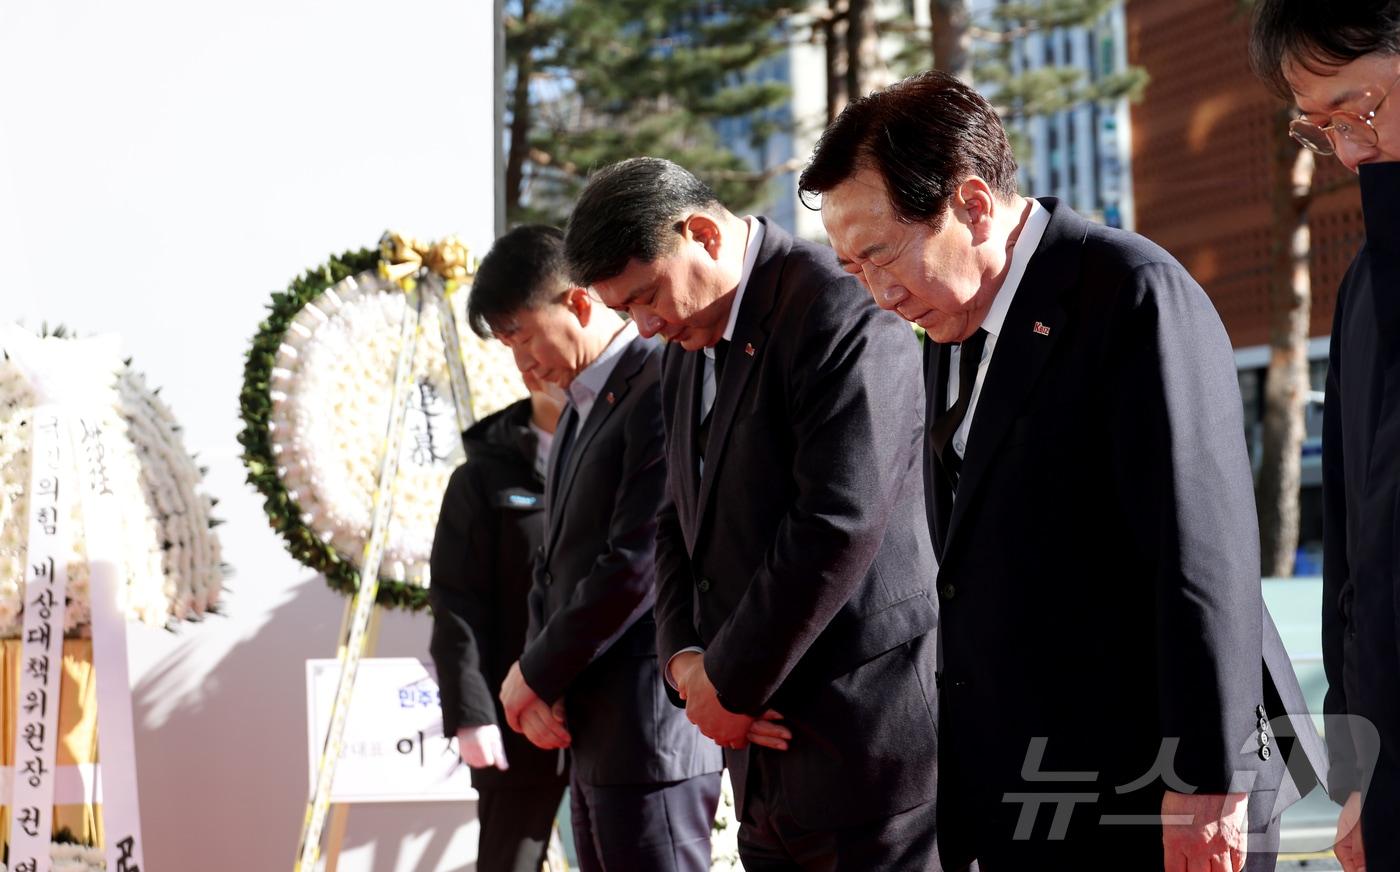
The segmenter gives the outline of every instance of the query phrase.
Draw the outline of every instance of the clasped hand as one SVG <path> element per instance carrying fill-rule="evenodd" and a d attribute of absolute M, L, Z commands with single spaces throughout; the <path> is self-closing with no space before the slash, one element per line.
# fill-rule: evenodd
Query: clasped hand
<path fill-rule="evenodd" d="M 688 719 L 698 727 L 702 733 L 724 748 L 738 750 L 753 744 L 784 752 L 792 738 L 792 732 L 780 723 L 782 715 L 770 709 L 757 718 L 729 711 L 719 701 L 716 690 L 705 671 L 702 654 L 691 651 L 682 653 L 673 658 L 670 666 L 678 693 L 685 702 Z"/>
<path fill-rule="evenodd" d="M 1248 795 L 1243 793 L 1219 795 L 1205 794 L 1184 794 L 1167 791 L 1162 799 L 1164 863 L 1165 872 L 1243 872 L 1247 855 Z"/>
<path fill-rule="evenodd" d="M 535 746 L 547 750 L 570 747 L 571 736 L 567 728 L 563 700 L 556 701 L 552 706 L 544 701 L 525 683 L 518 661 L 510 668 L 499 695 L 504 708 L 508 725 L 514 730 L 523 734 Z"/>

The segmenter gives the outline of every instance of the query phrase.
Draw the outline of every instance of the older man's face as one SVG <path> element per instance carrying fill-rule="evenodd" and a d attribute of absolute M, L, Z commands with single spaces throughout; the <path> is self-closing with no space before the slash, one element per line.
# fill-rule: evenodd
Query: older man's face
<path fill-rule="evenodd" d="M 925 328 L 937 342 L 958 342 L 974 332 L 985 308 L 977 298 L 982 284 L 971 231 L 953 207 L 945 211 L 942 225 L 936 232 L 927 224 L 902 222 L 893 210 L 883 177 L 874 169 L 863 169 L 822 197 L 821 217 L 842 268 L 861 279 L 877 304 Z"/>

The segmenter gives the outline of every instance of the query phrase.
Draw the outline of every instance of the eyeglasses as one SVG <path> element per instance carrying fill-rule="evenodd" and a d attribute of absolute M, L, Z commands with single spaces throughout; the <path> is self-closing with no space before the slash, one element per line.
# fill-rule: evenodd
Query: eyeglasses
<path fill-rule="evenodd" d="M 1333 155 L 1342 141 L 1365 149 L 1378 145 L 1379 137 L 1373 122 L 1382 105 L 1400 81 L 1398 76 L 1385 91 L 1372 109 L 1363 115 L 1348 111 L 1335 111 L 1328 114 L 1328 124 L 1319 125 L 1303 117 L 1296 118 L 1290 123 L 1289 132 L 1291 137 L 1305 147 L 1320 155 Z"/>

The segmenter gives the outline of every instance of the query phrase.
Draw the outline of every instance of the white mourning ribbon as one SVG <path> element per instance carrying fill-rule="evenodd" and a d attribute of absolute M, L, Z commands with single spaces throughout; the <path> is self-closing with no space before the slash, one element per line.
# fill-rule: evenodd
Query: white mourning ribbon
<path fill-rule="evenodd" d="M 144 865 L 140 824 L 130 681 L 127 656 L 126 619 L 122 609 L 124 579 L 120 572 L 120 511 L 109 485 L 106 458 L 114 455 L 114 435 L 96 415 L 80 415 L 71 431 L 79 472 L 79 487 L 85 531 L 90 583 L 91 619 L 98 714 L 98 739 L 104 795 L 102 811 L 107 869 L 116 872 L 140 872 Z"/>
<path fill-rule="evenodd" d="M 96 691 L 106 859 L 108 872 L 139 872 L 144 864 L 141 838 L 125 619 L 122 609 L 124 580 L 120 570 L 121 516 L 109 483 L 109 458 L 116 456 L 115 436 L 102 412 L 111 408 L 113 380 L 122 365 L 119 342 L 114 335 L 83 339 L 41 339 L 12 324 L 0 329 L 0 345 L 26 376 L 37 396 L 41 412 L 60 420 L 53 443 L 70 457 L 62 464 L 67 500 L 75 494 L 82 511 L 85 549 L 88 565 Z M 63 593 L 57 593 L 57 620 L 50 611 L 52 651 L 48 678 L 53 688 L 46 714 L 54 720 L 44 736 L 55 740 L 63 626 Z M 50 829 L 25 838 L 42 841 L 42 851 L 17 854 L 12 823 L 11 868 L 17 872 L 49 870 Z M 31 784 L 22 753 L 16 755 L 14 818 L 19 819 L 19 793 Z M 27 588 L 25 606 L 25 644 L 28 648 L 30 620 L 44 618 Z M 48 777 L 47 800 L 40 808 L 45 819 L 51 816 L 54 778 Z M 49 461 L 36 444 L 33 469 Z M 28 750 L 22 719 L 16 749 Z M 28 699 L 22 676 L 21 719 Z M 38 519 L 32 499 L 38 492 L 31 486 L 31 522 Z M 37 540 L 31 526 L 30 550 L 32 555 Z M 49 438 L 36 426 L 35 440 Z M 25 673 L 29 672 L 29 653 L 26 649 Z M 29 581 L 35 580 L 31 558 Z M 46 441 L 42 450 L 52 453 Z"/>
<path fill-rule="evenodd" d="M 10 867 L 18 872 L 49 872 L 56 776 L 55 772 L 69 547 L 72 536 L 72 500 L 78 486 L 73 475 L 67 418 L 57 405 L 44 405 L 35 409 L 31 421 L 31 469 L 28 493 L 28 536 L 21 644 L 21 671 L 11 790 Z"/>

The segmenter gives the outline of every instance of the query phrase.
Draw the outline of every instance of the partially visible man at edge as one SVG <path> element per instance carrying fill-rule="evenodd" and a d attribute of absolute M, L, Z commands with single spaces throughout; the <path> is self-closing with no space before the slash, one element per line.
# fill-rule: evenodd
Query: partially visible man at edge
<path fill-rule="evenodd" d="M 1322 621 L 1332 796 L 1345 805 L 1338 819 L 1336 853 L 1346 871 L 1400 869 L 1400 545 L 1400 271 L 1400 111 L 1393 93 L 1400 82 L 1400 2 L 1261 0 L 1256 5 L 1251 45 L 1255 69 L 1279 94 L 1302 110 L 1289 129 L 1297 141 L 1321 155 L 1332 155 L 1359 178 L 1366 236 L 1337 293 L 1330 347 L 1323 430 L 1324 551 Z"/>
<path fill-rule="evenodd" d="M 1014 155 L 995 111 L 980 94 L 947 74 L 930 71 L 851 102 L 821 138 L 799 187 L 820 198 L 822 217 L 842 266 L 865 284 L 876 303 L 927 329 L 925 493 L 940 568 L 940 840 L 945 866 L 978 860 L 983 871 L 1051 869 L 1193 872 L 1274 868 L 1279 814 L 1300 790 L 1285 776 L 1281 716 L 1296 711 L 1305 746 L 1322 755 L 1286 653 L 1262 607 L 1253 488 L 1231 345 L 1208 297 L 1173 258 L 1144 238 L 1092 224 L 1052 197 L 1036 201 L 1018 195 Z"/>

